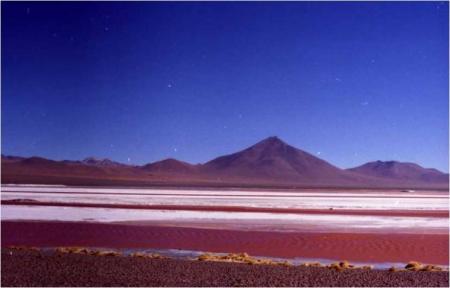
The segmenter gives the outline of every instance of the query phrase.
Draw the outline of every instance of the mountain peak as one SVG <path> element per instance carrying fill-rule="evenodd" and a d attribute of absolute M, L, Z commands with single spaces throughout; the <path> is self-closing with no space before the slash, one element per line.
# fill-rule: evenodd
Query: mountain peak
<path fill-rule="evenodd" d="M 281 140 L 278 136 L 271 136 L 269 137 L 268 137 L 260 141 L 260 143 L 279 143 L 286 144 L 285 142 Z"/>
<path fill-rule="evenodd" d="M 145 170 L 153 172 L 171 172 L 186 173 L 194 170 L 196 168 L 192 164 L 185 162 L 172 158 L 168 158 L 163 160 L 147 164 L 142 167 Z"/>
<path fill-rule="evenodd" d="M 100 166 L 122 166 L 123 164 L 116 162 L 106 158 L 101 159 L 101 158 L 92 157 L 88 157 L 84 159 L 81 162 L 87 165 Z"/>
<path fill-rule="evenodd" d="M 285 147 L 290 146 L 282 140 L 276 136 L 272 136 L 262 140 L 251 147 L 262 147 L 266 148 L 279 147 Z"/>
<path fill-rule="evenodd" d="M 183 163 L 183 161 L 178 160 L 174 158 L 168 158 L 164 159 L 153 163 L 168 163 L 172 164 L 177 163 Z"/>
<path fill-rule="evenodd" d="M 107 161 L 105 162 L 112 161 L 106 158 L 89 157 L 86 158 L 81 161 L 85 163 L 90 163 L 94 164 L 93 163 L 103 162 Z"/>

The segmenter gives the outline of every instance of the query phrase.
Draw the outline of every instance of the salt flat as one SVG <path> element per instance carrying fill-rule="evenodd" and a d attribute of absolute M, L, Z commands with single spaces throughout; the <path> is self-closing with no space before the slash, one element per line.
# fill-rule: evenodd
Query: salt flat
<path fill-rule="evenodd" d="M 26 205 L 14 206 L 7 205 L 2 207 L 1 215 L 3 220 L 42 220 L 104 222 L 108 223 L 115 222 L 125 222 L 137 224 L 167 225 L 168 226 L 208 228 L 265 231 L 280 231 L 284 232 L 295 231 L 316 231 L 352 232 L 359 231 L 363 232 L 380 230 L 396 233 L 402 232 L 415 233 L 447 233 L 449 222 L 447 218 L 418 217 L 404 217 L 345 215 L 317 215 L 297 214 L 230 212 L 154 210 L 144 210 L 71 207 L 25 206 Z"/>
<path fill-rule="evenodd" d="M 306 191 L 296 192 L 270 191 L 208 190 L 131 189 L 127 188 L 98 188 L 25 186 L 11 185 L 3 185 L 2 190 L 2 200 L 23 199 L 30 199 L 45 202 L 62 202 L 71 203 L 75 202 L 88 203 L 95 203 L 145 205 L 193 205 L 216 206 L 229 206 L 275 208 L 308 209 L 327 209 L 331 208 L 342 209 L 383 210 L 448 210 L 449 201 L 447 193 L 429 191 L 410 193 L 395 191 L 363 192 Z"/>
<path fill-rule="evenodd" d="M 38 186 L 4 185 L 2 189 L 2 200 L 26 199 L 44 202 L 59 203 L 157 205 L 165 205 L 180 206 L 180 210 L 148 209 L 134 209 L 91 207 L 64 207 L 13 205 L 2 205 L 1 220 L 48 220 L 71 221 L 149 223 L 153 224 L 186 227 L 223 228 L 246 230 L 273 231 L 367 231 L 388 230 L 392 232 L 423 233 L 448 233 L 449 220 L 445 217 L 412 217 L 401 217 L 386 215 L 333 215 L 321 214 L 311 215 L 299 213 L 279 213 L 228 211 L 184 211 L 181 206 L 221 206 L 295 209 L 349 209 L 357 211 L 372 210 L 392 211 L 396 210 L 421 211 L 427 210 L 436 211 L 444 211 L 448 209 L 448 194 L 430 191 L 409 193 L 394 191 L 364 191 L 360 192 L 306 191 L 296 192 L 277 191 L 209 190 L 105 188 L 89 187 Z"/>

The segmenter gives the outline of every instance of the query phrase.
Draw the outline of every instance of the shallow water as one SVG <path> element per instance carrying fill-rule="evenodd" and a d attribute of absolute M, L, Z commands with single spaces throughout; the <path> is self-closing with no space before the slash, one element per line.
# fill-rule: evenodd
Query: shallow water
<path fill-rule="evenodd" d="M 98 250 L 116 251 L 126 256 L 130 256 L 132 254 L 138 252 L 149 254 L 158 254 L 166 257 L 183 260 L 196 260 L 201 254 L 208 253 L 212 255 L 217 255 L 221 256 L 228 255 L 228 253 L 214 253 L 202 251 L 175 249 L 115 249 L 100 247 L 89 247 L 89 249 Z M 300 265 L 304 263 L 319 263 L 323 265 L 327 265 L 338 262 L 343 261 L 343 259 L 306 258 L 300 257 L 290 258 L 272 257 L 253 255 L 249 255 L 253 258 L 258 259 L 269 259 L 273 261 L 280 262 L 288 261 L 294 265 Z M 372 265 L 374 269 L 383 270 L 393 267 L 402 268 L 406 265 L 406 263 L 394 262 L 371 262 L 352 261 L 349 263 L 356 266 L 356 267 Z M 40 249 L 45 253 L 53 253 L 56 247 L 46 247 Z M 441 265 L 437 265 L 448 271 L 449 266 Z M 421 263 L 425 265 L 434 263 Z"/>

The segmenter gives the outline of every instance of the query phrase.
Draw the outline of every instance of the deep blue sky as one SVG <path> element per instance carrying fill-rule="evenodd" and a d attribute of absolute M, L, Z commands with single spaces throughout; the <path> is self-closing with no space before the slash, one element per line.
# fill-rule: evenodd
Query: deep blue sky
<path fill-rule="evenodd" d="M 314 154 L 342 168 L 350 167 L 378 159 L 409 161 L 448 172 L 448 2 L 422 3 L 323 3 L 155 3 L 149 2 L 119 3 L 2 3 L 2 153 L 26 156 L 37 155 L 54 159 L 81 159 L 88 156 L 107 157 L 117 161 L 140 164 L 171 157 L 195 163 L 239 150 L 275 134 L 290 144 Z"/>

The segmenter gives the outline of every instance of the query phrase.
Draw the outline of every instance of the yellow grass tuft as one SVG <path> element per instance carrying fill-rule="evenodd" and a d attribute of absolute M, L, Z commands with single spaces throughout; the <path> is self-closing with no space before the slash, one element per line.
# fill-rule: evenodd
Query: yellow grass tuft
<path fill-rule="evenodd" d="M 131 257 L 142 258 L 159 259 L 164 259 L 168 257 L 166 257 L 156 253 L 151 253 L 151 254 L 139 252 L 137 252 L 130 254 Z"/>
<path fill-rule="evenodd" d="M 40 249 L 36 247 L 32 246 L 16 246 L 12 245 L 14 246 L 9 246 L 6 248 L 13 250 L 27 250 L 36 251 L 40 251 Z"/>
<path fill-rule="evenodd" d="M 432 272 L 439 271 L 443 271 L 443 269 L 441 267 L 433 265 L 425 265 L 427 266 L 423 266 L 420 270 L 421 271 Z"/>
<path fill-rule="evenodd" d="M 391 268 L 390 267 L 388 271 L 393 272 L 397 272 L 400 270 L 395 267 L 393 265 Z"/>
<path fill-rule="evenodd" d="M 254 258 L 250 256 L 246 253 L 230 253 L 227 255 L 215 255 L 208 253 L 204 253 L 197 257 L 197 261 L 202 261 L 223 262 L 244 263 L 250 265 L 278 265 L 287 267 L 293 265 L 287 261 L 282 262 L 278 262 L 268 259 L 260 259 Z"/>
<path fill-rule="evenodd" d="M 293 265 L 291 262 L 287 261 L 282 261 L 284 262 L 279 262 L 278 265 L 288 267 L 292 267 Z"/>
<path fill-rule="evenodd" d="M 55 249 L 57 253 L 72 254 L 89 254 L 91 251 L 86 248 L 80 247 L 59 247 Z"/>
<path fill-rule="evenodd" d="M 208 253 L 203 253 L 205 254 L 200 254 L 202 255 L 198 256 L 197 260 L 198 258 L 198 261 L 207 261 L 212 259 L 212 255 Z"/>
<path fill-rule="evenodd" d="M 422 264 L 418 262 L 414 261 L 410 261 L 405 267 L 405 269 L 409 270 L 410 271 L 418 271 L 422 269 Z"/>
<path fill-rule="evenodd" d="M 327 268 L 332 269 L 336 271 L 340 271 L 339 272 L 343 270 L 343 269 L 340 265 L 340 264 L 336 262 L 337 263 L 331 263 L 331 264 L 327 266 Z"/>
<path fill-rule="evenodd" d="M 145 258 L 147 257 L 147 254 L 139 252 L 136 252 L 129 255 L 132 257 L 143 258 Z"/>
<path fill-rule="evenodd" d="M 156 253 L 154 253 L 150 255 L 150 258 L 155 259 L 166 259 L 167 257 L 161 255 Z"/>
<path fill-rule="evenodd" d="M 351 269 L 355 268 L 355 266 L 350 264 L 348 261 L 344 260 L 345 261 L 337 262 L 333 263 L 325 267 L 338 271 L 342 271 L 347 269 Z"/>
<path fill-rule="evenodd" d="M 114 251 L 100 251 L 96 250 L 98 251 L 93 251 L 89 254 L 91 255 L 98 256 L 121 256 L 121 253 Z"/>
<path fill-rule="evenodd" d="M 322 267 L 322 264 L 318 262 L 313 262 L 309 263 L 305 263 L 300 266 L 309 267 Z"/>

